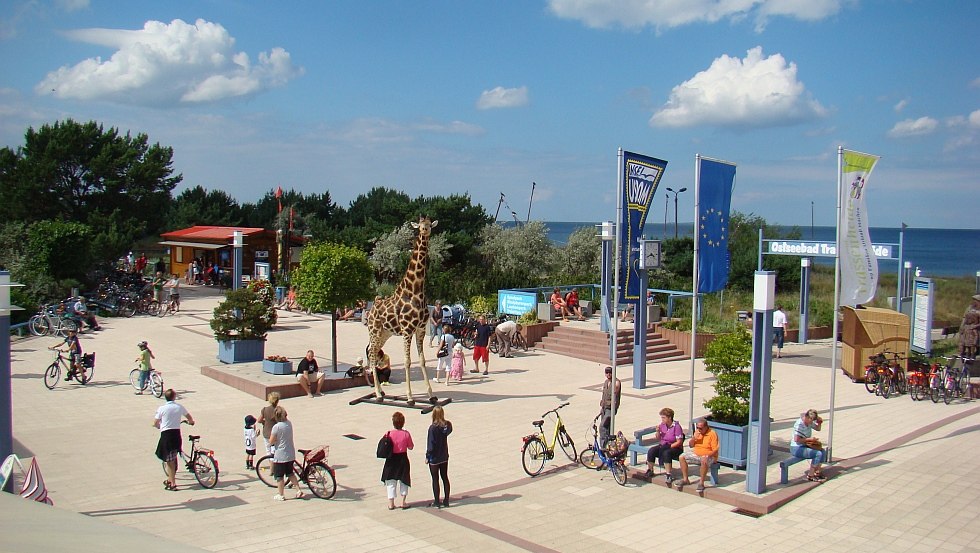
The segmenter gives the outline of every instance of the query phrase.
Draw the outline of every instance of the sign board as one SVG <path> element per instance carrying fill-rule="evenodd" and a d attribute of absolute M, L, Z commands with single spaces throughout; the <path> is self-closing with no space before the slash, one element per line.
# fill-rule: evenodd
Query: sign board
<path fill-rule="evenodd" d="M 911 349 L 916 352 L 926 354 L 931 353 L 931 332 L 933 320 L 934 294 L 934 284 L 931 278 L 916 278 L 913 287 L 913 303 Z"/>
<path fill-rule="evenodd" d="M 269 280 L 270 272 L 270 264 L 262 262 L 254 262 L 254 271 L 255 279 L 260 280 Z"/>
<path fill-rule="evenodd" d="M 790 255 L 812 257 L 836 257 L 836 242 L 787 240 L 764 240 L 764 254 L 771 255 Z M 898 259 L 898 244 L 872 244 L 872 248 L 877 258 L 882 259 Z"/>
<path fill-rule="evenodd" d="M 498 290 L 498 313 L 519 316 L 523 315 L 528 312 L 536 310 L 537 304 L 537 294 L 534 292 L 527 292 L 511 290 Z"/>
<path fill-rule="evenodd" d="M 268 250 L 256 250 L 254 253 L 254 258 L 257 260 L 266 260 L 269 258 L 269 254 Z"/>

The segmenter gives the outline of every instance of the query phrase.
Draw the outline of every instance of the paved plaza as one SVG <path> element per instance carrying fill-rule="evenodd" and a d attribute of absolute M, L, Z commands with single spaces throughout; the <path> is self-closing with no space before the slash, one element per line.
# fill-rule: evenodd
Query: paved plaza
<path fill-rule="evenodd" d="M 374 448 L 390 424 L 393 406 L 347 403 L 369 391 L 361 387 L 282 401 L 293 423 L 297 447 L 331 446 L 328 461 L 336 470 L 339 491 L 333 499 L 271 500 L 274 493 L 245 468 L 242 433 L 244 415 L 257 415 L 264 402 L 203 375 L 201 367 L 217 365 L 217 347 L 207 322 L 220 297 L 218 290 L 192 286 L 183 290 L 181 313 L 163 318 L 103 319 L 104 332 L 81 335 L 83 350 L 98 352 L 95 379 L 88 387 L 62 381 L 52 392 L 45 388 L 41 374 L 54 356 L 45 348 L 60 342 L 51 337 L 17 339 L 12 343 L 13 419 L 16 454 L 37 457 L 55 507 L 51 508 L 7 496 L 0 498 L 1 551 L 199 550 L 228 552 L 287 551 L 495 551 L 789 551 L 980 551 L 980 483 L 973 478 L 980 439 L 980 402 L 960 400 L 948 405 L 873 396 L 842 374 L 837 375 L 831 479 L 820 486 L 803 481 L 804 462 L 790 468 L 790 484 L 780 486 L 778 466 L 798 413 L 813 406 L 826 420 L 830 397 L 829 343 L 789 344 L 773 365 L 772 422 L 774 452 L 767 475 L 769 491 L 761 498 L 745 493 L 744 474 L 722 466 L 719 489 L 709 487 L 704 497 L 664 487 L 662 476 L 649 483 L 633 477 L 619 487 L 608 471 L 596 472 L 571 463 L 559 454 L 540 477 L 528 478 L 521 468 L 521 438 L 534 430 L 530 423 L 563 401 L 571 402 L 561 413 L 580 451 L 598 407 L 603 372 L 597 364 L 534 350 L 505 359 L 493 356 L 489 377 L 467 373 L 461 385 L 432 384 L 436 396 L 452 398 L 445 412 L 454 425 L 450 446 L 451 508 L 430 509 L 431 484 L 423 453 L 430 416 L 404 409 L 416 446 L 410 454 L 413 481 L 407 510 L 389 511 Z M 156 355 L 154 365 L 198 423 L 193 430 L 220 460 L 220 483 L 212 490 L 201 489 L 186 470 L 178 474 L 179 492 L 164 491 L 162 469 L 153 454 L 159 433 L 151 424 L 159 399 L 134 394 L 127 378 L 144 338 Z M 630 367 L 619 367 L 624 399 L 616 425 L 626 433 L 656 423 L 661 407 L 673 407 L 682 423 L 688 414 L 690 361 L 648 365 L 648 388 L 633 390 Z M 280 322 L 268 339 L 265 352 L 298 359 L 310 348 L 328 371 L 331 361 L 330 318 L 280 311 Z M 347 365 L 363 354 L 368 329 L 356 321 L 337 323 L 337 360 Z M 751 516 L 734 508 L 740 498 L 763 502 L 779 494 L 792 499 L 763 517 Z M 389 393 L 403 393 L 402 346 L 397 336 L 386 344 L 395 368 Z M 696 362 L 695 411 L 712 392 L 711 377 Z M 430 378 L 435 368 L 435 348 L 426 347 Z M 412 390 L 424 398 L 425 384 L 416 379 Z"/>

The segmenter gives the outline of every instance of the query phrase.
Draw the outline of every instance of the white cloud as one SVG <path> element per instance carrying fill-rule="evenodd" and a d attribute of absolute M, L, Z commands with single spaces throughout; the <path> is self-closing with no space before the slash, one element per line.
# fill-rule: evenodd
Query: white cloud
<path fill-rule="evenodd" d="M 980 77 L 978 77 L 971 81 L 970 86 L 972 88 L 980 88 Z"/>
<path fill-rule="evenodd" d="M 905 107 L 907 107 L 909 100 L 907 99 L 903 99 L 896 103 L 894 107 L 895 108 L 893 108 L 896 113 L 903 111 Z"/>
<path fill-rule="evenodd" d="M 971 128 L 980 128 L 980 110 L 976 110 L 971 112 L 968 118 Z"/>
<path fill-rule="evenodd" d="M 487 90 L 483 91 L 476 103 L 476 107 L 481 110 L 500 108 L 505 108 L 522 107 L 528 105 L 529 101 L 528 90 L 526 86 L 515 88 L 504 88 L 499 86 L 491 90 Z"/>
<path fill-rule="evenodd" d="M 670 28 L 700 22 L 713 23 L 723 19 L 738 20 L 754 15 L 757 30 L 762 30 L 770 17 L 787 17 L 800 20 L 813 21 L 823 19 L 838 13 L 847 0 L 549 0 L 549 10 L 560 18 L 579 20 L 589 27 L 598 28 L 622 27 L 629 29 L 639 29 L 649 26 L 656 28 Z"/>
<path fill-rule="evenodd" d="M 222 25 L 198 19 L 193 26 L 175 18 L 170 24 L 149 20 L 141 30 L 85 29 L 66 32 L 71 39 L 116 49 L 110 59 L 104 61 L 99 57 L 86 59 L 71 67 L 64 66 L 48 74 L 34 89 L 39 94 L 52 94 L 57 97 L 85 100 L 105 100 L 119 103 L 143 105 L 165 105 L 210 102 L 253 95 L 273 87 L 280 86 L 304 73 L 303 68 L 292 65 L 289 53 L 278 47 L 258 55 L 257 63 L 253 65 L 247 53 L 233 51 L 235 40 Z"/>
<path fill-rule="evenodd" d="M 899 122 L 887 133 L 889 137 L 898 138 L 931 134 L 938 128 L 939 124 L 937 120 L 930 117 L 921 117 L 917 119 L 907 119 Z"/>
<path fill-rule="evenodd" d="M 714 125 L 730 127 L 764 127 L 785 125 L 822 117 L 828 111 L 807 92 L 802 82 L 797 80 L 797 67 L 795 63 L 787 63 L 780 53 L 763 58 L 762 47 L 756 47 L 748 51 L 744 59 L 723 55 L 713 61 L 710 67 L 672 89 L 668 102 L 652 116 L 649 122 L 653 127 L 687 127 L 701 125 Z"/>

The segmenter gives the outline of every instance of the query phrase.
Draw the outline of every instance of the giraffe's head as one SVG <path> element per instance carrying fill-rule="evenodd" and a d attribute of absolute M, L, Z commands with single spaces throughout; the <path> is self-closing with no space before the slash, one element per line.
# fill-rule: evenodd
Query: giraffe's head
<path fill-rule="evenodd" d="M 439 220 L 431 221 L 428 217 L 424 216 L 420 216 L 418 223 L 412 223 L 412 228 L 418 229 L 420 237 L 427 237 L 431 234 L 431 230 L 437 226 Z"/>

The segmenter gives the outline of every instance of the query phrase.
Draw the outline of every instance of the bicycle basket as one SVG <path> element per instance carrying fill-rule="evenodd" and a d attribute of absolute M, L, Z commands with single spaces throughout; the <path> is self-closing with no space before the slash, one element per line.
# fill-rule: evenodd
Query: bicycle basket
<path fill-rule="evenodd" d="M 86 368 L 93 368 L 95 365 L 95 352 L 87 354 L 83 354 L 82 361 L 82 366 Z"/>
<path fill-rule="evenodd" d="M 316 448 L 307 453 L 305 457 L 305 463 L 308 464 L 317 462 L 322 461 L 327 457 L 329 450 L 329 445 L 324 445 Z"/>
<path fill-rule="evenodd" d="M 606 444 L 605 449 L 606 456 L 610 458 L 620 458 L 625 456 L 628 450 L 630 443 L 620 431 L 616 437 L 609 439 Z"/>

